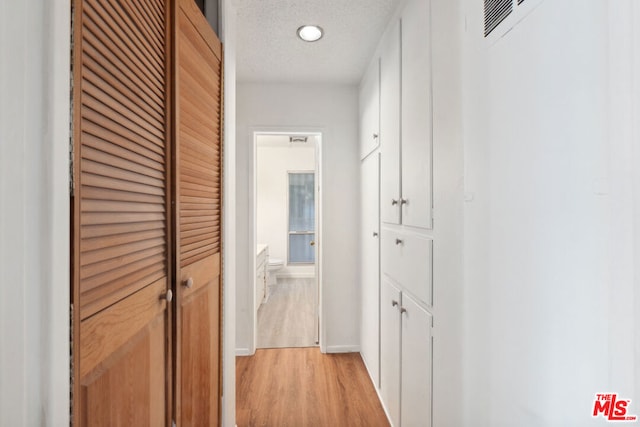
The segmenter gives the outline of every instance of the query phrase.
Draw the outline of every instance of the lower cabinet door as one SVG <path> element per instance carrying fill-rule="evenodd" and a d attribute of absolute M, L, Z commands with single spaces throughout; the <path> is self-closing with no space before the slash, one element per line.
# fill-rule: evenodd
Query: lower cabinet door
<path fill-rule="evenodd" d="M 393 426 L 400 427 L 400 337 L 401 329 L 399 312 L 401 299 L 401 294 L 399 290 L 385 278 L 382 282 L 381 291 L 381 307 L 380 311 L 381 321 L 381 329 L 380 333 L 381 343 L 381 362 L 380 392 L 384 406 L 389 416 Z"/>
<path fill-rule="evenodd" d="M 402 310 L 401 364 L 402 368 L 401 381 L 401 427 L 430 427 L 432 423 L 432 315 L 421 307 L 411 298 L 403 293 L 402 298 Z"/>

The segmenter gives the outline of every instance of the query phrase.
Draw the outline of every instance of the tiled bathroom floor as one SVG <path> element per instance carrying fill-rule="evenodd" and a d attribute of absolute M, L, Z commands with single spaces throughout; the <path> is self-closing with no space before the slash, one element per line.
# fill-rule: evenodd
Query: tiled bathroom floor
<path fill-rule="evenodd" d="M 267 302 L 261 305 L 258 310 L 258 333 L 257 348 L 309 347 L 317 345 L 315 339 L 317 327 L 315 303 L 316 299 L 316 292 L 315 279 L 305 278 L 283 278 L 278 280 L 278 284 L 275 290 L 270 296 Z"/>

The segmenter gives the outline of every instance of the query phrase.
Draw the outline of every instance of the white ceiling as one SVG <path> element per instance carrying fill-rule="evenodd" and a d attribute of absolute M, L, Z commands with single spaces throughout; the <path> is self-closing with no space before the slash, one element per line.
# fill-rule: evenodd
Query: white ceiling
<path fill-rule="evenodd" d="M 389 18 L 399 0 L 236 0 L 238 11 L 237 78 L 239 82 L 310 82 L 355 83 L 359 81 Z M 313 43 L 304 42 L 297 37 L 296 29 L 305 24 L 315 24 L 324 28 L 324 36 L 320 41 Z"/>

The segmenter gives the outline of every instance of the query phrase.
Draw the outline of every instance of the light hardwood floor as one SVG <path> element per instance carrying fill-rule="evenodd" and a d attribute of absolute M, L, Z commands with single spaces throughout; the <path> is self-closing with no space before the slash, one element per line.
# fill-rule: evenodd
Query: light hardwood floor
<path fill-rule="evenodd" d="M 278 284 L 268 300 L 258 308 L 258 333 L 257 348 L 267 348 L 305 347 L 316 346 L 316 332 L 317 328 L 316 313 L 316 288 L 315 279 L 283 278 L 278 280 Z"/>
<path fill-rule="evenodd" d="M 253 356 L 237 357 L 236 368 L 237 381 L 236 394 L 236 415 L 238 427 L 252 427 L 256 426 L 273 427 L 354 427 L 361 426 L 365 427 L 389 426 L 383 410 L 360 355 L 356 353 L 332 354 L 322 354 L 318 348 L 298 348 L 294 349 L 261 349 Z"/>

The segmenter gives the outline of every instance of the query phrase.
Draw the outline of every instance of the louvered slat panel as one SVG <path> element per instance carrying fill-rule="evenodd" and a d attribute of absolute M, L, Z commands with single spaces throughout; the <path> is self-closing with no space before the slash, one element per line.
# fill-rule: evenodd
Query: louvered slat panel
<path fill-rule="evenodd" d="M 104 300 L 110 300 L 119 301 L 131 295 L 146 286 L 140 286 L 140 283 L 150 284 L 166 276 L 165 261 L 163 263 L 146 267 L 138 270 L 134 273 L 123 278 L 125 279 L 115 281 L 83 294 L 83 311 L 88 317 L 103 310 Z"/>
<path fill-rule="evenodd" d="M 513 10 L 513 0 L 484 0 L 484 33 L 485 37 L 489 35 Z"/>
<path fill-rule="evenodd" d="M 163 221 L 155 221 L 157 222 L 147 221 L 149 222 L 137 223 L 112 224 L 89 227 L 84 227 L 83 239 L 102 238 L 109 236 L 124 235 L 141 231 L 156 229 L 164 229 L 165 225 Z"/>
<path fill-rule="evenodd" d="M 130 254 L 126 259 L 120 258 L 111 259 L 88 265 L 82 267 L 80 271 L 82 280 L 92 277 L 111 272 L 115 272 L 122 271 L 122 267 L 126 266 L 139 261 L 156 255 L 163 256 L 164 251 L 158 247 L 153 248 L 140 251 Z"/>
<path fill-rule="evenodd" d="M 92 60 L 99 64 L 94 71 L 98 74 L 102 73 L 112 76 L 109 80 L 105 78 L 110 84 L 115 85 L 117 81 L 125 86 L 129 90 L 135 93 L 137 87 L 137 95 L 136 99 L 142 100 L 143 104 L 147 105 L 162 114 L 164 109 L 157 101 L 159 95 L 136 74 L 132 72 L 125 72 L 129 69 L 126 64 L 118 58 L 113 56 L 106 58 L 102 52 L 105 47 L 103 43 L 95 36 L 88 31 L 83 40 L 83 52 L 84 56 L 83 61 L 86 66 L 90 65 Z"/>
<path fill-rule="evenodd" d="M 81 124 L 79 197 L 80 201 L 80 317 L 85 319 L 128 296 L 166 276 L 167 268 L 166 156 L 165 41 L 165 19 L 162 5 L 155 1 L 85 0 L 82 11 L 82 75 L 80 105 Z"/>
<path fill-rule="evenodd" d="M 164 89 L 160 76 L 152 70 L 147 60 L 143 62 L 140 58 L 150 54 L 147 52 L 141 52 L 132 44 L 126 44 L 114 33 L 109 24 L 114 25 L 124 25 L 120 22 L 110 22 L 111 18 L 107 17 L 107 22 L 87 1 L 83 18 L 84 18 L 88 35 L 92 35 L 94 37 L 87 37 L 90 42 L 95 42 L 98 50 L 110 56 L 107 58 L 111 62 L 117 61 L 123 64 L 129 72 L 137 74 L 143 80 L 143 86 L 148 88 L 159 96 L 162 96 Z M 103 9 L 99 6 L 100 2 L 91 2 L 92 5 L 98 4 L 98 10 Z"/>
<path fill-rule="evenodd" d="M 179 129 L 179 197 L 178 218 L 180 242 L 179 253 L 180 266 L 184 267 L 220 251 L 221 172 L 220 167 L 220 108 L 221 102 L 220 79 L 221 71 L 220 62 L 206 66 L 194 59 L 199 57 L 201 51 L 211 49 L 182 14 L 179 23 L 180 40 L 179 59 L 179 71 L 180 75 L 177 100 L 180 112 Z"/>
<path fill-rule="evenodd" d="M 126 144 L 123 146 L 119 144 L 119 141 L 110 140 L 106 141 L 89 133 L 84 132 L 82 136 L 86 148 L 90 147 L 94 149 L 113 156 L 113 160 L 119 159 L 123 159 L 130 164 L 135 164 L 145 168 L 151 169 L 160 173 L 164 174 L 164 164 L 156 161 L 145 155 L 133 151 L 128 148 L 139 149 L 143 148 L 134 144 Z M 152 176 L 156 176 L 153 171 L 149 171 Z M 147 149 L 146 154 L 151 154 Z"/>

